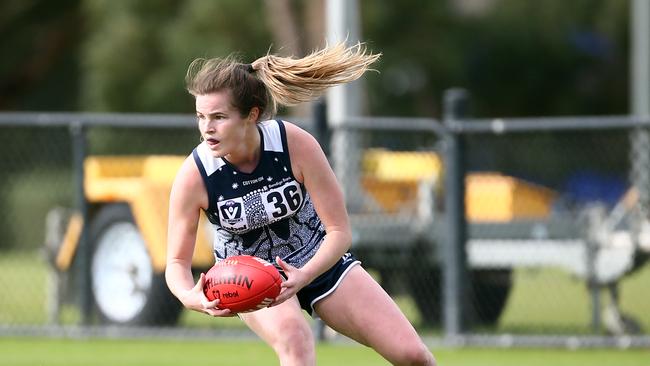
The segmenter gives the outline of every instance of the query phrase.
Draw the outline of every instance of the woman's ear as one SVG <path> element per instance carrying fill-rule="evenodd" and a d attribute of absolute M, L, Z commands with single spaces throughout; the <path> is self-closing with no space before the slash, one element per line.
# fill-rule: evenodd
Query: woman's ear
<path fill-rule="evenodd" d="M 256 122 L 257 122 L 260 116 L 260 111 L 259 107 L 252 107 L 249 113 L 248 117 L 251 121 Z"/>

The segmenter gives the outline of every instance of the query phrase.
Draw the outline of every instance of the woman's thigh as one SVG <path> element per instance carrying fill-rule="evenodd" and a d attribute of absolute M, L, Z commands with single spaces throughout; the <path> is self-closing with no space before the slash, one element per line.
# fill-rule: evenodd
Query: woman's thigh
<path fill-rule="evenodd" d="M 397 358 L 403 346 L 409 344 L 418 345 L 422 344 L 421 339 L 411 324 L 391 298 L 371 276 L 360 266 L 355 266 L 347 275 L 337 289 L 331 295 L 315 304 L 315 310 L 324 322 L 337 331 L 361 343 L 371 347 L 388 359 Z"/>

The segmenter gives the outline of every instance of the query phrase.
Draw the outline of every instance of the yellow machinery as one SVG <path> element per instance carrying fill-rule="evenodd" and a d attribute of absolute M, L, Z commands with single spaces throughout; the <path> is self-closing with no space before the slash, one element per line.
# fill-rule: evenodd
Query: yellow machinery
<path fill-rule="evenodd" d="M 170 190 L 176 173 L 185 158 L 181 156 L 138 156 L 120 157 L 106 156 L 87 158 L 85 162 L 85 192 L 88 202 L 92 205 L 104 205 L 114 203 L 127 203 L 131 209 L 137 225 L 143 237 L 155 271 L 160 272 L 164 271 L 165 265 L 167 234 L 167 219 Z M 76 249 L 81 229 L 81 217 L 75 214 L 72 218 L 56 261 L 57 269 L 64 271 L 68 269 Z M 193 264 L 200 268 L 209 268 L 214 261 L 207 230 L 199 230 L 197 234 L 197 244 L 195 248 Z M 202 214 L 203 225 L 206 219 Z"/>
<path fill-rule="evenodd" d="M 85 162 L 85 194 L 90 207 L 90 221 L 88 225 L 88 239 L 92 250 L 91 269 L 92 296 L 95 310 L 101 322 L 130 325 L 173 324 L 180 314 L 181 306 L 167 288 L 164 276 L 166 258 L 167 226 L 169 195 L 174 178 L 184 159 L 180 156 L 138 156 L 120 157 L 88 157 Z M 80 214 L 73 214 L 69 221 L 60 247 L 55 256 L 55 264 L 59 272 L 68 272 L 76 253 L 82 226 L 82 220 Z M 214 263 L 211 240 L 211 229 L 206 217 L 202 214 L 192 264 L 197 271 L 205 271 Z"/>
<path fill-rule="evenodd" d="M 181 156 L 94 156 L 85 160 L 85 193 L 91 208 L 88 236 L 92 251 L 91 273 L 93 297 L 96 310 L 103 322 L 131 325 L 170 324 L 176 321 L 182 307 L 168 291 L 164 278 L 166 254 L 168 203 L 171 186 L 177 171 L 185 158 Z M 396 152 L 372 149 L 365 152 L 362 163 L 361 186 L 374 200 L 385 214 L 408 211 L 418 199 L 418 186 L 423 181 L 439 181 L 442 174 L 442 162 L 437 154 L 429 152 Z M 495 173 L 470 174 L 467 178 L 466 203 L 468 221 L 507 221 L 519 218 L 543 218 L 549 214 L 554 193 L 547 189 Z M 83 224 L 79 215 L 73 215 L 69 221 L 61 246 L 54 257 L 58 271 L 67 272 L 74 258 Z M 210 267 L 213 262 L 210 225 L 202 214 L 202 221 L 199 227 L 193 260 L 193 268 L 201 272 Z"/>
<path fill-rule="evenodd" d="M 409 293 L 419 311 L 423 322 L 433 325 L 440 323 L 442 306 L 440 298 L 442 258 L 441 251 L 444 244 L 439 239 L 445 236 L 444 202 L 442 186 L 443 166 L 440 156 L 430 152 L 400 152 L 375 149 L 366 151 L 363 160 L 361 185 L 383 214 L 374 227 L 368 227 L 364 215 L 352 222 L 359 241 L 354 250 L 364 263 L 379 272 L 382 278 L 388 280 L 381 284 L 390 291 L 391 282 L 401 281 L 401 287 Z M 501 229 L 512 224 L 516 227 L 535 221 L 544 221 L 549 219 L 556 193 L 544 187 L 495 172 L 468 173 L 465 178 L 465 216 L 473 228 L 488 226 Z M 469 269 L 471 317 L 481 324 L 490 325 L 497 321 L 505 306 L 512 286 L 512 266 L 474 266 Z"/>
<path fill-rule="evenodd" d="M 512 177 L 493 172 L 480 172 L 466 175 L 466 216 L 468 221 L 477 222 L 505 222 L 514 220 L 546 218 L 550 214 L 552 203 L 557 194 L 550 189 Z M 364 155 L 363 166 L 362 187 L 388 212 L 395 212 L 401 207 L 409 207 L 408 203 L 417 199 L 419 183 L 424 180 L 439 182 L 442 176 L 442 161 L 437 154 L 429 152 L 397 152 L 380 149 L 371 149 Z"/>

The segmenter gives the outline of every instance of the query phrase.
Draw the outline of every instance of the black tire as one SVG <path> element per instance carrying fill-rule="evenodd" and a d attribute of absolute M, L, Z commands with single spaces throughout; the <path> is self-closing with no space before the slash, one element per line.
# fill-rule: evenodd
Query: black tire
<path fill-rule="evenodd" d="M 470 271 L 469 306 L 468 322 L 485 326 L 495 325 L 504 309 L 511 289 L 511 269 L 496 269 L 494 270 L 474 270 Z M 443 302 L 442 285 L 442 275 L 440 269 L 425 266 L 413 268 L 410 272 L 409 279 L 411 295 L 421 315 L 423 326 L 439 326 L 442 321 L 442 306 Z"/>
<path fill-rule="evenodd" d="M 125 204 L 111 204 L 101 208 L 93 218 L 89 228 L 89 239 L 93 249 L 91 265 L 92 293 L 95 311 L 101 323 L 118 325 L 139 326 L 173 325 L 177 322 L 182 308 L 181 304 L 171 293 L 166 284 L 164 274 L 155 272 L 144 242 L 135 223 L 129 206 Z"/>
<path fill-rule="evenodd" d="M 435 327 L 441 325 L 442 313 L 442 305 L 443 301 L 442 294 L 442 279 L 440 270 L 436 268 L 418 266 L 411 269 L 408 273 L 408 277 L 409 291 L 414 301 L 416 306 L 420 313 L 422 325 Z"/>
<path fill-rule="evenodd" d="M 472 287 L 470 291 L 472 308 L 470 314 L 472 322 L 482 325 L 492 326 L 496 324 L 505 307 L 512 285 L 512 270 L 508 269 L 484 269 L 470 271 L 471 283 Z"/>

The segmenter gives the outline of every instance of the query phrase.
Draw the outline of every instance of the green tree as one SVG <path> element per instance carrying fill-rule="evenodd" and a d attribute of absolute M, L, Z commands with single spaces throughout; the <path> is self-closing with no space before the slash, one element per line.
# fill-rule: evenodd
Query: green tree
<path fill-rule="evenodd" d="M 81 38 L 83 23 L 79 9 L 81 0 L 64 0 L 58 1 L 35 0 L 31 1 L 0 1 L 0 77 L 0 110 L 69 110 L 77 108 L 78 75 L 78 47 Z"/>
<path fill-rule="evenodd" d="M 578 0 L 569 2 L 560 0 L 496 0 L 479 2 L 403 0 L 398 3 L 362 0 L 364 37 L 370 41 L 374 49 L 384 52 L 380 68 L 382 76 L 371 80 L 370 96 L 372 113 L 378 115 L 419 115 L 440 116 L 441 93 L 448 87 L 459 86 L 470 90 L 475 115 L 480 116 L 510 116 L 576 114 L 610 114 L 627 112 L 627 94 L 628 2 L 613 0 Z M 471 11 L 461 4 L 485 4 Z"/>
<path fill-rule="evenodd" d="M 266 23 L 259 20 L 264 18 L 264 10 L 259 1 L 249 0 L 204 1 L 200 0 L 178 1 L 166 0 L 119 1 L 87 0 L 84 9 L 89 25 L 89 33 L 84 47 L 83 62 L 82 105 L 84 109 L 97 111 L 144 112 L 192 112 L 191 100 L 184 90 L 184 77 L 187 66 L 196 57 L 221 57 L 233 52 L 238 52 L 247 60 L 260 56 L 266 52 L 270 44 Z"/>

